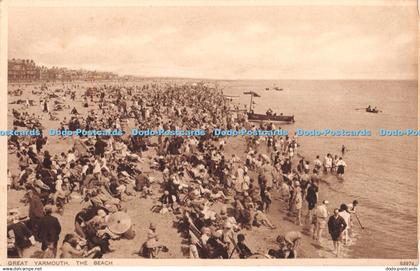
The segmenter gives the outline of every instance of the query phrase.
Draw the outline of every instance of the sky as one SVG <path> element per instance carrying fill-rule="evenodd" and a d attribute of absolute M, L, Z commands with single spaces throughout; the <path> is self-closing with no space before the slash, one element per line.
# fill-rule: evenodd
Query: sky
<path fill-rule="evenodd" d="M 178 77 L 232 79 L 417 79 L 417 6 L 361 6 L 301 5 L 297 6 L 173 6 L 85 7 L 10 7 L 8 11 L 8 58 L 27 58 L 44 65 L 107 71 L 149 77 Z"/>

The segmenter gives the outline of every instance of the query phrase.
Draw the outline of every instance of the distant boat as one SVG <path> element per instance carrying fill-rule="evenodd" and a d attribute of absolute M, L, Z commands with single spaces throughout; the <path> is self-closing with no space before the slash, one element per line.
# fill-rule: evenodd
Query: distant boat
<path fill-rule="evenodd" d="M 267 88 L 264 90 L 268 91 L 271 89 Z"/>
<path fill-rule="evenodd" d="M 279 91 L 283 91 L 283 88 L 274 87 L 274 90 Z"/>
<path fill-rule="evenodd" d="M 257 114 L 249 112 L 247 114 L 249 122 L 250 121 L 260 121 L 279 122 L 286 122 L 293 123 L 295 122 L 293 114 L 292 116 L 280 115 L 275 115 Z"/>
<path fill-rule="evenodd" d="M 229 100 L 238 99 L 239 99 L 239 96 L 229 95 L 223 95 L 225 99 Z"/>
<path fill-rule="evenodd" d="M 248 111 L 245 109 L 231 109 L 228 111 L 232 112 L 245 113 Z"/>
<path fill-rule="evenodd" d="M 235 95 L 223 95 L 224 97 L 231 98 L 238 98 L 241 96 Z"/>
<path fill-rule="evenodd" d="M 260 97 L 260 95 L 253 91 L 248 91 L 243 93 L 250 96 L 250 100 L 249 111 L 247 112 L 248 120 L 251 121 L 256 121 L 261 122 L 259 121 L 278 122 L 287 122 L 291 123 L 295 122 L 294 116 L 279 115 L 269 114 L 257 114 L 253 112 L 253 105 L 256 103 L 253 101 L 253 97 Z"/>
<path fill-rule="evenodd" d="M 368 108 L 370 107 L 366 108 L 366 112 L 371 113 L 377 113 L 381 112 L 381 111 L 375 108 Z"/>

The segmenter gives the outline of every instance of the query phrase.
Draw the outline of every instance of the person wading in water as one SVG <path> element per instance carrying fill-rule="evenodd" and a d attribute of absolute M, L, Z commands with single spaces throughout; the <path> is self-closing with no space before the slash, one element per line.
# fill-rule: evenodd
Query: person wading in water
<path fill-rule="evenodd" d="M 347 225 L 345 221 L 339 214 L 339 209 L 335 208 L 337 209 L 334 209 L 334 214 L 329 218 L 328 225 L 328 229 L 330 234 L 333 241 L 334 248 L 336 252 L 336 257 L 339 257 L 340 247 L 340 239 L 343 232 L 346 229 Z"/>

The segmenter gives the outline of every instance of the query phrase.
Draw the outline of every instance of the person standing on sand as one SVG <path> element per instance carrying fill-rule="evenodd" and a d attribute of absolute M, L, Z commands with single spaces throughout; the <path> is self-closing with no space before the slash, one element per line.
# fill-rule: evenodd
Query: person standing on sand
<path fill-rule="evenodd" d="M 290 190 L 289 201 L 288 212 L 288 216 L 292 216 L 295 210 L 295 201 L 297 193 L 297 190 L 298 186 L 296 185 L 297 179 L 293 179 L 289 184 L 290 184 Z"/>
<path fill-rule="evenodd" d="M 313 221 L 313 215 L 314 211 L 313 211 L 316 206 L 318 198 L 318 185 L 316 181 L 311 179 L 307 189 L 306 198 L 305 198 L 308 203 L 308 213 L 307 215 L 310 225 Z"/>
<path fill-rule="evenodd" d="M 267 187 L 264 192 L 262 199 L 263 203 L 263 209 L 265 213 L 268 213 L 270 208 L 270 206 L 272 202 L 272 197 L 270 191 L 271 191 L 271 187 Z"/>
<path fill-rule="evenodd" d="M 59 241 L 61 230 L 61 226 L 57 218 L 52 215 L 52 208 L 49 206 L 45 206 L 45 216 L 41 219 L 40 224 L 40 234 L 42 245 L 42 249 L 44 252 L 50 249 L 55 259 L 57 252 L 58 239 Z"/>
<path fill-rule="evenodd" d="M 347 225 L 345 221 L 339 214 L 339 209 L 335 208 L 337 209 L 334 209 L 334 215 L 333 215 L 329 218 L 328 225 L 328 229 L 333 241 L 334 248 L 336 252 L 336 257 L 339 257 L 340 247 L 340 238 L 344 230 L 346 229 Z"/>
<path fill-rule="evenodd" d="M 147 235 L 147 240 L 145 244 L 145 246 L 147 250 L 147 256 L 150 258 L 156 258 L 157 256 L 157 249 L 159 245 L 158 242 L 158 236 L 156 231 L 156 227 L 154 223 L 150 223 L 149 229 Z"/>
<path fill-rule="evenodd" d="M 48 113 L 49 111 L 48 107 L 48 103 L 47 100 L 44 100 L 43 107 L 43 112 L 44 112 Z"/>
<path fill-rule="evenodd" d="M 293 144 L 289 144 L 288 151 L 289 159 L 292 160 L 294 156 L 294 146 Z"/>
<path fill-rule="evenodd" d="M 302 202 L 303 204 L 302 195 L 302 190 L 301 190 L 299 181 L 296 181 L 295 184 L 296 188 L 295 193 L 296 193 L 294 197 L 294 210 L 296 214 L 296 216 L 295 223 L 300 226 L 302 226 L 303 225 L 301 221 L 302 213 Z"/>
<path fill-rule="evenodd" d="M 316 156 L 316 158 L 313 163 L 314 163 L 314 170 L 315 168 L 317 172 L 320 172 L 320 170 L 322 167 L 322 163 L 319 157 L 319 156 L 320 155 Z"/>
<path fill-rule="evenodd" d="M 40 228 L 40 222 L 44 216 L 44 206 L 38 194 L 32 190 L 27 191 L 27 195 L 29 202 L 29 208 L 30 228 L 34 235 L 36 240 L 41 240 L 41 238 L 39 234 Z"/>
<path fill-rule="evenodd" d="M 94 146 L 95 149 L 94 154 L 100 156 L 105 154 L 105 148 L 107 147 L 107 143 L 102 140 L 99 136 L 97 136 L 97 140 Z"/>
<path fill-rule="evenodd" d="M 192 259 L 199 259 L 200 257 L 200 255 L 197 248 L 197 244 L 198 240 L 197 241 L 190 236 L 189 237 L 189 258 Z"/>
<path fill-rule="evenodd" d="M 326 227 L 327 222 L 328 214 L 327 206 L 329 202 L 326 200 L 324 200 L 322 204 L 317 207 L 316 212 L 316 229 L 314 239 L 321 243 L 321 240 L 323 231 Z"/>

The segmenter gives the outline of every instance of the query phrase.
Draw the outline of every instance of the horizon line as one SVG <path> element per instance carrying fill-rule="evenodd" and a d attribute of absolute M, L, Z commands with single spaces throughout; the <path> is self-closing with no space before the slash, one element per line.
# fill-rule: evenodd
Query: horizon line
<path fill-rule="evenodd" d="M 57 67 L 58 68 L 64 68 L 72 70 L 80 70 L 100 72 L 107 73 L 105 72 L 117 74 L 119 78 L 120 77 L 127 77 L 127 76 L 140 78 L 147 79 L 153 78 L 160 79 L 177 79 L 200 80 L 208 80 L 229 81 L 248 80 L 269 81 L 290 80 L 313 81 L 360 81 L 364 80 L 381 81 L 418 81 L 418 78 L 228 78 L 206 77 L 200 77 L 166 76 L 161 76 L 157 75 L 149 76 L 137 75 L 129 74 L 125 74 L 115 71 L 106 70 L 98 69 L 84 68 L 79 66 L 78 68 L 74 67 L 54 65 L 43 63 L 33 59 L 32 57 L 28 60 L 34 60 L 35 64 L 49 68 Z M 14 57 L 10 58 L 8 56 L 8 61 L 14 59 L 27 59 L 29 58 L 18 58 Z"/>
<path fill-rule="evenodd" d="M 418 81 L 418 78 L 222 78 L 200 77 L 188 77 L 166 76 L 150 76 L 128 75 L 124 75 L 134 77 L 141 79 L 177 79 L 200 80 L 206 80 L 229 81 L 249 80 L 266 81 L 288 81 L 292 80 L 311 81 L 360 81 L 364 80 L 364 81 L 368 80 L 377 81 Z"/>

